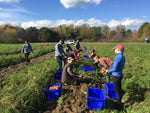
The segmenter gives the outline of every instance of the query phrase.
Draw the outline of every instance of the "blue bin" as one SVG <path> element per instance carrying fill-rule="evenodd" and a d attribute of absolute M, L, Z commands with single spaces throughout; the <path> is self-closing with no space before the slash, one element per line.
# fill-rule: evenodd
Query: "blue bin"
<path fill-rule="evenodd" d="M 105 83 L 104 86 L 105 92 L 108 98 L 113 99 L 117 99 L 117 98 L 113 85 L 113 83 Z"/>
<path fill-rule="evenodd" d="M 83 51 L 81 48 L 79 51 Z"/>
<path fill-rule="evenodd" d="M 84 49 L 87 50 L 87 49 L 84 45 Z"/>
<path fill-rule="evenodd" d="M 58 84 L 53 84 L 49 85 L 45 90 L 45 99 L 48 99 L 48 101 L 52 100 L 56 100 L 60 97 L 62 88 L 62 83 L 56 83 Z M 51 86 L 61 86 L 57 89 L 53 90 L 49 90 L 49 87 Z"/>
<path fill-rule="evenodd" d="M 94 68 L 95 67 L 92 67 L 82 66 L 82 74 L 84 72 L 88 73 L 86 72 L 89 72 L 89 74 L 93 74 Z"/>
<path fill-rule="evenodd" d="M 88 72 L 89 71 L 94 71 L 94 67 L 82 66 L 82 71 Z"/>
<path fill-rule="evenodd" d="M 63 71 L 60 71 L 56 73 L 54 77 L 55 79 L 60 80 L 61 80 L 62 75 Z"/>
<path fill-rule="evenodd" d="M 105 106 L 105 97 L 102 89 L 92 88 L 87 88 L 87 108 L 93 110 L 102 110 Z"/>
<path fill-rule="evenodd" d="M 145 42 L 145 43 L 149 43 L 149 41 L 146 37 Z"/>
<path fill-rule="evenodd" d="M 84 58 L 88 59 L 90 57 L 87 55 L 83 55 Z"/>

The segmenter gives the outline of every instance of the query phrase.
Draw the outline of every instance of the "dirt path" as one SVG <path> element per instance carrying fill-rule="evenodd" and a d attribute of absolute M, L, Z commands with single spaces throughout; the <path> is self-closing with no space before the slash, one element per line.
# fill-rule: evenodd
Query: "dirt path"
<path fill-rule="evenodd" d="M 86 102 L 87 102 L 86 98 L 87 94 L 87 90 L 88 84 L 86 83 L 81 83 L 80 85 L 76 86 L 72 85 L 66 86 L 63 87 L 61 97 L 59 97 L 59 100 L 49 101 L 48 100 L 39 112 L 40 113 L 93 113 L 96 111 L 94 110 L 88 110 L 87 107 Z M 101 87 L 100 85 L 99 87 Z"/>
<path fill-rule="evenodd" d="M 25 62 L 23 62 L 21 63 L 16 65 L 10 66 L 7 68 L 5 68 L 0 71 L 0 87 L 2 87 L 2 83 L 1 82 L 2 82 L 1 78 L 5 75 L 8 74 L 9 75 L 13 73 L 14 72 L 19 71 L 25 68 L 26 67 Z M 29 65 L 31 66 L 42 61 L 49 59 L 49 58 L 54 56 L 54 52 L 51 52 L 49 53 L 36 58 L 34 58 L 30 60 L 30 64 Z"/>
<path fill-rule="evenodd" d="M 104 84 L 101 83 L 95 84 L 90 85 L 91 79 L 82 79 L 79 81 L 79 85 L 74 85 L 62 86 L 62 90 L 61 95 L 58 100 L 48 101 L 45 102 L 45 105 L 44 105 L 40 108 L 39 113 L 94 113 L 95 111 L 96 110 L 91 110 L 87 109 L 87 88 L 89 87 L 93 87 L 101 89 L 104 87 Z"/>

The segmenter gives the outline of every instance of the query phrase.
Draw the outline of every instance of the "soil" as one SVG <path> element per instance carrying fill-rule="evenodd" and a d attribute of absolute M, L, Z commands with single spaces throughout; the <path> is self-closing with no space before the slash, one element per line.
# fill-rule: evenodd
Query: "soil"
<path fill-rule="evenodd" d="M 42 105 L 41 111 L 40 109 L 39 113 L 94 113 L 95 111 L 96 110 L 91 110 L 87 109 L 87 103 L 86 105 L 87 99 L 86 101 L 87 93 L 87 88 L 89 87 L 87 83 L 81 83 L 78 85 L 72 85 L 64 86 L 62 89 L 61 97 L 58 97 L 62 99 L 62 103 L 60 104 L 59 100 L 47 101 L 43 107 Z M 99 84 L 98 88 L 102 88 L 101 84 Z M 93 84 L 93 86 L 98 86 L 95 84 Z"/>

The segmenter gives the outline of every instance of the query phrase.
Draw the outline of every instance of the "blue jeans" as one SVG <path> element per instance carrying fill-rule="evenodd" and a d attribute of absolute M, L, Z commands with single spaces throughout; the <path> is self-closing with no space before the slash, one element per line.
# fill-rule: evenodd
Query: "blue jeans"
<path fill-rule="evenodd" d="M 56 56 L 56 60 L 59 66 L 59 70 L 57 71 L 62 71 L 64 67 L 64 63 L 63 58 L 62 56 Z"/>
<path fill-rule="evenodd" d="M 111 73 L 109 73 L 106 77 L 107 83 L 110 83 L 110 77 Z M 112 69 L 113 68 L 113 64 L 109 66 L 109 69 Z"/>

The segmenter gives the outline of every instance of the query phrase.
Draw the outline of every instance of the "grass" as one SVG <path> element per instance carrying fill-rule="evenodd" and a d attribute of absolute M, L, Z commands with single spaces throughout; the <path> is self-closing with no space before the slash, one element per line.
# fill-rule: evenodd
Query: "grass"
<path fill-rule="evenodd" d="M 123 71 L 124 77 L 122 81 L 122 87 L 125 92 L 124 97 L 123 95 L 122 101 L 126 104 L 124 107 L 123 112 L 127 112 L 130 113 L 130 111 L 132 112 L 136 112 L 140 113 L 145 112 L 150 112 L 150 107 L 149 109 L 150 103 L 150 101 L 148 103 L 148 100 L 150 100 L 150 73 L 150 57 L 149 59 L 150 53 L 150 45 L 148 44 L 123 44 L 125 48 L 125 50 L 124 55 L 126 59 L 126 63 Z M 115 56 L 114 52 L 113 52 L 112 48 L 116 46 L 118 44 L 94 44 L 94 47 L 92 44 L 86 45 L 86 44 L 82 46 L 86 46 L 89 49 L 94 49 L 96 50 L 96 54 L 101 57 L 107 57 L 113 60 Z M 117 111 L 111 110 L 108 111 L 111 112 L 115 112 Z M 105 110 L 101 112 L 105 112 L 108 110 Z M 143 108 L 141 107 L 142 105 L 140 104 L 143 104 Z M 112 83 L 112 78 L 111 81 Z"/>
<path fill-rule="evenodd" d="M 21 62 L 25 61 L 25 57 L 24 54 L 12 54 L 8 55 L 4 55 L 0 56 L 0 65 L 1 63 L 0 68 L 2 68 L 7 67 L 8 66 L 17 64 Z M 33 53 L 30 53 L 29 59 L 30 57 L 30 59 L 35 58 L 50 52 L 54 51 L 54 45 L 53 44 L 48 47 L 44 48 L 42 47 L 38 49 L 35 49 Z"/>
<path fill-rule="evenodd" d="M 48 84 L 56 83 L 57 81 L 53 79 L 53 76 L 57 71 L 58 66 L 53 57 L 52 59 L 44 61 L 33 66 L 30 66 L 24 69 L 9 76 L 6 75 L 3 82 L 4 88 L 0 92 L 0 112 L 5 113 L 13 112 L 17 113 L 22 112 L 35 112 L 43 105 L 44 101 L 44 91 Z M 106 99 L 106 107 L 101 111 L 95 111 L 95 113 L 136 113 L 134 112 L 141 113 L 146 113 L 150 112 L 150 81 L 150 57 L 149 59 L 150 53 L 150 44 L 123 44 L 125 48 L 124 55 L 126 59 L 126 63 L 123 72 L 124 76 L 122 82 L 122 87 L 124 94 L 122 100 L 124 104 L 122 110 L 119 112 L 113 108 L 113 101 L 109 99 Z M 107 57 L 113 60 L 115 56 L 114 51 L 111 49 L 118 44 L 82 44 L 82 47 L 85 46 L 89 49 L 95 49 L 98 56 L 103 57 Z M 98 87 L 99 84 L 106 82 L 105 76 L 99 74 L 100 68 L 96 68 L 93 75 L 89 76 L 84 73 L 83 75 L 84 77 L 82 82 L 88 83 L 88 87 Z M 79 62 L 74 64 L 74 71 L 80 74 L 82 66 L 95 66 L 90 59 L 86 60 L 82 58 Z M 61 105 L 63 104 L 63 99 L 70 94 L 61 93 L 63 94 L 58 100 L 58 104 Z M 81 52 L 81 58 L 84 54 L 88 55 L 87 51 Z M 82 111 L 86 110 L 84 107 Z M 112 75 L 111 77 L 111 83 L 112 81 Z M 93 86 L 94 83 L 97 86 Z M 68 98 L 71 99 L 71 97 Z M 86 92 L 85 93 L 86 96 Z"/>
<path fill-rule="evenodd" d="M 51 60 L 47 60 L 43 62 L 37 64 L 33 66 L 30 66 L 23 70 L 13 74 L 9 76 L 5 75 L 4 78 L 3 84 L 4 86 L 2 90 L 0 92 L 0 111 L 3 113 L 4 111 L 4 113 L 9 111 L 9 112 L 13 111 L 14 112 L 30 112 L 38 110 L 40 107 L 44 102 L 44 91 L 45 89 L 48 85 L 49 84 L 57 82 L 54 78 L 53 75 L 57 72 L 56 70 L 56 66 L 58 65 L 52 65 L 54 64 L 54 60 L 52 58 Z M 51 68 L 48 67 L 51 66 Z"/>
<path fill-rule="evenodd" d="M 7 55 L 20 53 L 23 46 L 23 44 L 0 44 L 0 49 L 1 47 L 0 51 L 0 55 Z M 31 43 L 31 45 L 33 49 L 34 50 L 45 47 L 45 46 L 49 46 L 52 44 L 50 43 Z"/>

